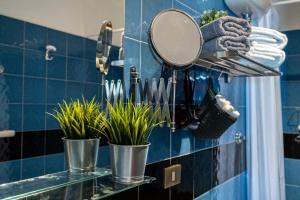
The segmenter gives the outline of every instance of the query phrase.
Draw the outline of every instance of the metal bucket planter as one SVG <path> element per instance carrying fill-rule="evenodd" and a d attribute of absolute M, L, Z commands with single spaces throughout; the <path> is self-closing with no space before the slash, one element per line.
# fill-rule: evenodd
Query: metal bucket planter
<path fill-rule="evenodd" d="M 121 145 L 109 144 L 110 148 L 110 155 L 112 174 L 115 180 L 120 183 L 126 184 L 130 184 L 142 182 L 144 179 L 144 175 L 146 163 L 147 159 L 148 151 L 150 144 L 133 146 L 129 145 Z"/>
<path fill-rule="evenodd" d="M 98 157 L 99 142 L 100 140 L 99 138 L 93 139 L 82 139 L 76 140 L 63 138 L 64 144 L 65 153 L 65 157 L 67 165 L 68 168 L 71 173 L 79 173 L 90 172 L 95 171 L 96 166 Z"/>

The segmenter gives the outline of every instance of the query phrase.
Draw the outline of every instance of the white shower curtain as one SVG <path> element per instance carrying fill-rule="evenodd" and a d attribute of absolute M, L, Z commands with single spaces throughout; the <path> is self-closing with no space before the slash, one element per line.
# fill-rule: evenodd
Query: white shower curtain
<path fill-rule="evenodd" d="M 285 200 L 284 160 L 283 147 L 283 138 L 282 119 L 281 104 L 280 81 L 280 77 L 264 77 L 260 78 L 247 78 L 247 159 L 248 181 L 248 200 Z M 275 28 L 277 16 L 275 10 L 270 10 L 267 15 L 253 23 L 256 25 L 269 28 Z"/>

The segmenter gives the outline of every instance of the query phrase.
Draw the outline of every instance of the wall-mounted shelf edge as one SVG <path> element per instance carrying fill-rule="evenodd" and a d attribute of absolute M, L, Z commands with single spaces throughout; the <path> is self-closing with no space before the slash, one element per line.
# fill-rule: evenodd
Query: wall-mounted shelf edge
<path fill-rule="evenodd" d="M 212 54 L 206 55 L 202 55 L 194 65 L 206 68 L 225 73 L 231 76 L 243 76 L 247 77 L 262 76 L 279 76 L 282 74 L 275 69 L 264 65 L 253 60 L 249 57 L 241 54 L 237 52 L 229 51 L 219 51 L 221 52 L 216 52 Z"/>
<path fill-rule="evenodd" d="M 0 185 L 0 199 L 8 200 L 27 199 L 87 199 L 98 200 L 133 188 L 144 184 L 148 184 L 154 181 L 156 179 L 153 177 L 145 177 L 143 182 L 132 184 L 121 184 L 114 181 L 109 169 L 98 168 L 95 172 L 80 174 L 71 174 L 67 171 L 60 172 L 32 178 L 15 182 L 8 183 Z"/>

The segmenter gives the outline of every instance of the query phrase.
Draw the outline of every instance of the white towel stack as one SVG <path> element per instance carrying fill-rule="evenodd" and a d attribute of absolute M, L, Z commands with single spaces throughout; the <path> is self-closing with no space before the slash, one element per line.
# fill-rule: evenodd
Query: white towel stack
<path fill-rule="evenodd" d="M 251 44 L 250 50 L 246 55 L 259 62 L 267 66 L 275 68 L 279 67 L 284 61 L 286 56 L 284 51 L 282 50 L 287 44 L 288 40 L 285 34 L 281 33 L 278 31 L 271 29 L 259 27 L 252 27 L 252 31 L 249 37 Z"/>

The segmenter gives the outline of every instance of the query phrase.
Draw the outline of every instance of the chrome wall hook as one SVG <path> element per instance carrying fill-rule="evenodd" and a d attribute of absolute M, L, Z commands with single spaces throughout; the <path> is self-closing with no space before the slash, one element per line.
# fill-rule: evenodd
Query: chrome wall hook
<path fill-rule="evenodd" d="M 56 47 L 52 45 L 47 45 L 46 48 L 45 59 L 46 61 L 50 61 L 54 59 L 52 58 L 54 57 L 50 56 L 51 51 L 52 52 L 56 52 Z"/>
<path fill-rule="evenodd" d="M 3 65 L 1 63 L 0 65 L 0 74 L 4 73 L 5 69 Z"/>
<path fill-rule="evenodd" d="M 294 139 L 295 142 L 299 144 L 300 142 L 300 123 L 297 128 L 297 131 L 299 135 Z"/>
<path fill-rule="evenodd" d="M 243 142 L 244 138 L 245 137 L 241 134 L 243 133 L 238 132 L 236 133 L 235 134 L 234 139 L 236 143 L 237 144 L 241 144 Z"/>

